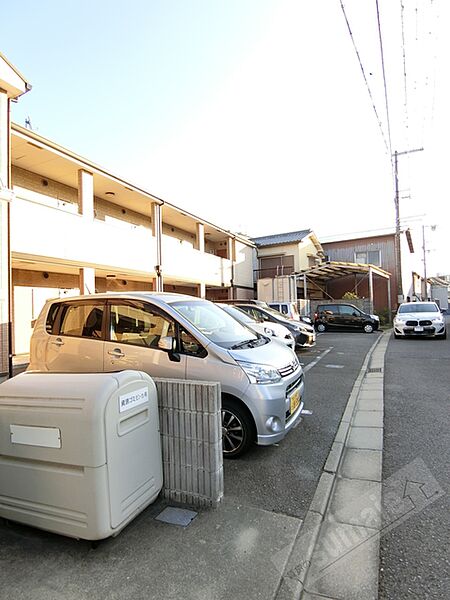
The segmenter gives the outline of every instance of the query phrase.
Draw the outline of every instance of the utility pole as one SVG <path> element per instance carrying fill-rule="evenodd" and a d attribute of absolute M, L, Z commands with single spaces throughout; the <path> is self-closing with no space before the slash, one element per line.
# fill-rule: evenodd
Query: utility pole
<path fill-rule="evenodd" d="M 424 272 L 425 294 L 425 298 L 421 298 L 427 300 L 428 300 L 427 274 L 426 258 L 426 254 L 427 250 L 426 251 L 425 229 L 426 227 L 430 227 L 432 231 L 435 231 L 437 226 L 435 225 L 422 225 L 422 229 L 423 251 Z"/>
<path fill-rule="evenodd" d="M 424 274 L 425 294 L 425 298 L 421 298 L 425 300 L 425 301 L 428 300 L 427 278 L 426 259 L 426 254 L 425 233 L 425 227 L 426 226 L 422 225 L 423 243 L 423 252 L 424 270 Z"/>
<path fill-rule="evenodd" d="M 423 151 L 423 147 L 421 148 L 400 152 L 394 151 L 394 166 L 395 188 L 395 197 L 394 201 L 395 205 L 395 259 L 396 265 L 397 287 L 397 303 L 402 303 L 403 299 L 402 268 L 401 267 L 401 243 L 400 236 L 401 232 L 400 221 L 399 192 L 398 165 L 398 157 L 402 155 Z"/>

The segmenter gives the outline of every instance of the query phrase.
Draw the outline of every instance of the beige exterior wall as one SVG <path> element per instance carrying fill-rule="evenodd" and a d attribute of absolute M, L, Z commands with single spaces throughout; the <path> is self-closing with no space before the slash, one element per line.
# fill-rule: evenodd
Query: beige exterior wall
<path fill-rule="evenodd" d="M 299 249 L 300 243 L 293 244 L 279 245 L 268 247 L 258 249 L 258 257 L 273 257 L 286 255 L 290 255 L 294 256 L 294 268 L 296 271 L 299 270 Z"/>
<path fill-rule="evenodd" d="M 253 256 L 255 252 L 255 249 L 237 240 L 236 241 L 236 254 L 234 270 L 234 284 L 237 286 L 243 286 L 253 288 Z"/>
<path fill-rule="evenodd" d="M 307 269 L 311 266 L 309 256 L 317 256 L 317 250 L 309 236 L 304 238 L 302 242 L 282 245 L 279 245 L 258 249 L 258 257 L 273 257 L 285 255 L 290 255 L 294 256 L 294 268 L 296 272 Z"/>
<path fill-rule="evenodd" d="M 299 255 L 298 258 L 299 270 L 304 270 L 309 268 L 314 265 L 310 263 L 310 257 L 318 257 L 316 248 L 308 235 L 298 246 Z"/>

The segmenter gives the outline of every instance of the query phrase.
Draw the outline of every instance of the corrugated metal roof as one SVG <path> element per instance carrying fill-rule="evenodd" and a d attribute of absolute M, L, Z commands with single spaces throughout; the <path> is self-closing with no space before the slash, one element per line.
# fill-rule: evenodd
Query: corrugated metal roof
<path fill-rule="evenodd" d="M 427 281 L 432 285 L 436 286 L 447 287 L 447 288 L 450 286 L 449 282 L 444 279 L 444 278 L 438 276 L 436 277 L 431 277 L 427 278 Z"/>
<path fill-rule="evenodd" d="M 272 235 L 253 238 L 250 239 L 259 247 L 278 245 L 293 243 L 297 243 L 303 240 L 307 235 L 311 234 L 311 230 L 310 229 L 306 230 L 303 230 L 286 233 Z"/>
<path fill-rule="evenodd" d="M 345 262 L 328 261 L 316 266 L 299 272 L 299 274 L 306 275 L 310 280 L 326 281 L 357 273 L 368 274 L 370 269 L 371 269 L 373 273 L 387 279 L 390 279 L 390 273 L 374 265 L 369 264 Z"/>

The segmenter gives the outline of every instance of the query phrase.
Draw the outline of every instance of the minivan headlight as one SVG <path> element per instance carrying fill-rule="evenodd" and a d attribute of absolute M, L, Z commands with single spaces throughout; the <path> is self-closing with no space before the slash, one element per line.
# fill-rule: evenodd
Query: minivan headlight
<path fill-rule="evenodd" d="M 262 365 L 241 361 L 237 361 L 248 377 L 251 384 L 252 383 L 261 384 L 276 383 L 281 380 L 281 376 L 277 370 L 269 365 Z"/>

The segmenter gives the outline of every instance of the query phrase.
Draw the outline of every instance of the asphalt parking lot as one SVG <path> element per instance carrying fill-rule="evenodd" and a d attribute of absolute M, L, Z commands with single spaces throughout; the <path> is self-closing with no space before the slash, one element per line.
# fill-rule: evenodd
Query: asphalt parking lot
<path fill-rule="evenodd" d="M 317 335 L 317 343 L 314 348 L 298 352 L 300 362 L 304 365 L 306 390 L 305 408 L 312 411 L 312 415 L 303 417 L 302 421 L 279 445 L 266 447 L 253 447 L 250 452 L 238 461 L 225 461 L 225 495 L 247 505 L 292 516 L 303 518 L 311 502 L 324 464 L 329 452 L 347 401 L 366 354 L 379 333 L 367 334 L 355 332 L 326 333 Z"/>

